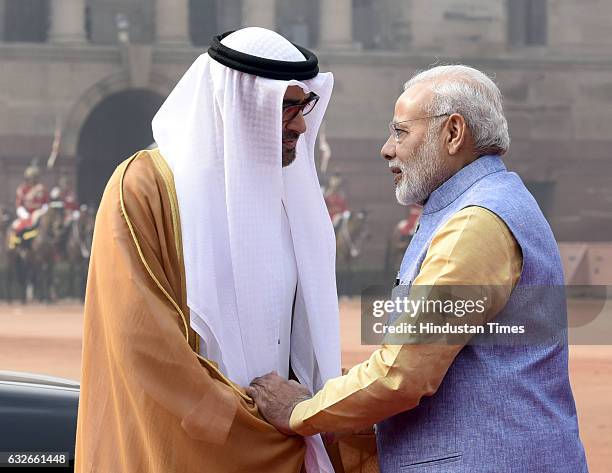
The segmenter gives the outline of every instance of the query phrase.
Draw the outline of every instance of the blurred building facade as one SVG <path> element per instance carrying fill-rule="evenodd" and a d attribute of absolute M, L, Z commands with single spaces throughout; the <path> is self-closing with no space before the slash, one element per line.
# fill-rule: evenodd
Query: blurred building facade
<path fill-rule="evenodd" d="M 63 171 L 73 174 L 81 201 L 96 203 L 110 174 L 119 162 L 151 142 L 150 119 L 191 62 L 204 51 L 212 34 L 248 25 L 272 28 L 319 53 L 322 68 L 335 74 L 335 91 L 326 120 L 326 135 L 332 151 L 330 168 L 343 174 L 350 207 L 368 209 L 371 238 L 362 264 L 376 267 L 382 264 L 387 239 L 395 223 L 408 212 L 395 202 L 392 178 L 379 155 L 402 83 L 416 71 L 437 63 L 466 63 L 493 75 L 503 92 L 512 141 L 506 161 L 508 167 L 519 172 L 533 192 L 550 221 L 558 241 L 612 241 L 612 134 L 608 130 L 612 117 L 612 41 L 608 21 L 612 14 L 612 3 L 602 0 L 583 2 L 571 0 L 248 0 L 0 0 L 0 203 L 11 203 L 25 167 L 35 158 L 45 165 L 57 131 L 62 130 L 57 165 L 44 176 L 49 181 Z"/>

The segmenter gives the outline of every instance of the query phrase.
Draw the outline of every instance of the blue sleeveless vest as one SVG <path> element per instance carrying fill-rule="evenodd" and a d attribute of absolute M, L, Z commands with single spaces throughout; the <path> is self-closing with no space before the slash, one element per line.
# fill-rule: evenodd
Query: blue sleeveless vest
<path fill-rule="evenodd" d="M 568 377 L 568 351 L 566 338 L 562 337 L 553 343 L 509 346 L 479 344 L 464 346 L 449 369 L 437 392 L 424 400 L 415 408 L 387 419 L 376 425 L 379 460 L 382 473 L 412 472 L 419 473 L 583 473 L 588 471 L 583 447 L 579 437 L 575 405 Z M 462 169 L 433 192 L 425 204 L 419 227 L 404 256 L 399 275 L 401 284 L 409 286 L 418 273 L 434 234 L 457 212 L 468 206 L 480 206 L 492 211 L 503 220 L 515 237 L 523 253 L 523 266 L 520 279 L 507 304 L 494 321 L 516 312 L 537 319 L 555 318 L 566 309 L 564 299 L 562 308 L 519 288 L 528 286 L 563 285 L 563 274 L 558 248 L 551 230 L 536 202 L 517 174 L 507 171 L 499 156 L 483 156 Z"/>

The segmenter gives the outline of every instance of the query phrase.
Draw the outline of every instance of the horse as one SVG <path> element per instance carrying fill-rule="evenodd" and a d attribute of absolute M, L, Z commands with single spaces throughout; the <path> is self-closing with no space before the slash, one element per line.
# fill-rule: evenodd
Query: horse
<path fill-rule="evenodd" d="M 412 239 L 413 235 L 405 232 L 404 228 L 406 224 L 406 220 L 402 220 L 396 224 L 388 240 L 386 250 L 385 256 L 384 275 L 386 279 L 395 281 L 398 272 L 405 252 Z"/>
<path fill-rule="evenodd" d="M 92 245 L 94 225 L 95 221 L 95 210 L 84 205 L 82 205 L 76 218 L 71 220 L 68 226 L 62 254 L 68 267 L 68 293 L 83 300 L 85 293 L 85 286 Z"/>
<path fill-rule="evenodd" d="M 6 262 L 6 298 L 10 303 L 16 298 L 25 304 L 27 301 L 27 291 L 30 281 L 29 275 L 27 270 L 28 266 L 26 260 L 29 256 L 29 241 L 25 241 L 22 237 L 24 235 L 19 236 L 11 224 L 13 221 L 13 215 L 8 218 L 7 226 L 3 235 L 3 242 L 4 258 Z"/>
<path fill-rule="evenodd" d="M 385 278 L 395 281 L 405 252 L 418 228 L 419 221 L 422 213 L 422 207 L 414 204 L 408 207 L 407 217 L 399 221 L 394 228 L 387 243 L 386 253 L 385 257 L 384 274 Z"/>
<path fill-rule="evenodd" d="M 13 220 L 13 216 L 9 210 L 5 206 L 0 206 L 0 299 L 9 299 L 9 279 L 8 262 L 9 258 L 7 245 L 3 244 L 4 243 L 12 221 Z"/>
<path fill-rule="evenodd" d="M 48 208 L 46 212 L 41 215 L 39 222 L 39 234 L 33 239 L 31 249 L 31 257 L 29 261 L 31 265 L 29 269 L 33 277 L 35 294 L 38 299 L 44 302 L 53 302 L 56 298 L 54 283 L 54 267 L 58 254 L 57 248 L 63 229 L 64 210 L 61 203 L 53 202 Z"/>
<path fill-rule="evenodd" d="M 361 255 L 362 247 L 369 237 L 367 229 L 367 212 L 363 209 L 357 212 L 353 212 L 349 210 L 343 212 L 336 222 L 334 227 L 336 238 L 336 269 L 343 277 L 339 278 L 339 293 L 347 293 L 350 289 L 352 276 L 353 264 L 357 258 Z"/>
<path fill-rule="evenodd" d="M 36 224 L 18 235 L 12 227 L 7 233 L 6 242 L 8 261 L 10 291 L 8 300 L 12 300 L 14 288 L 22 304 L 34 298 L 44 302 L 51 302 L 55 296 L 53 288 L 53 270 L 55 259 L 57 255 L 56 246 L 60 235 L 63 215 L 63 208 L 52 204 L 40 210 Z"/>

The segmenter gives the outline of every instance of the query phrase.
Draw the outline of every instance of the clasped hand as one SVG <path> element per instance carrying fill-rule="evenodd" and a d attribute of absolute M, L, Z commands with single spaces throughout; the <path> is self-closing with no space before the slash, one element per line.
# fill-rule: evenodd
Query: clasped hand
<path fill-rule="evenodd" d="M 277 374 L 278 373 L 274 371 L 263 376 L 253 379 L 249 387 L 246 388 L 246 393 L 254 399 L 263 417 L 281 432 L 287 435 L 294 435 L 295 433 L 290 426 L 290 418 L 295 405 L 304 400 L 308 399 L 312 396 L 309 390 L 297 382 L 292 380 L 288 381 Z"/>

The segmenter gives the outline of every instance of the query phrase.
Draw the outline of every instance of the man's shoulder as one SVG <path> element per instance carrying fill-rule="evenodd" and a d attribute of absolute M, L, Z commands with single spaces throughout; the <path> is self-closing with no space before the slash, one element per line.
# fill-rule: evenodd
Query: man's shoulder
<path fill-rule="evenodd" d="M 161 200 L 161 178 L 156 170 L 152 157 L 152 150 L 141 150 L 119 164 L 108 182 L 100 204 L 100 208 L 115 209 L 121 209 L 124 205 L 130 206 L 148 207 L 155 204 Z"/>
<path fill-rule="evenodd" d="M 173 182 L 172 173 L 157 149 L 148 149 L 139 151 L 123 162 L 118 166 L 111 180 L 115 180 L 120 189 L 123 196 L 130 199 L 135 198 L 139 200 L 159 200 L 161 195 L 173 191 Z"/>
<path fill-rule="evenodd" d="M 117 168 L 118 173 L 117 177 L 121 180 L 122 186 L 126 191 L 143 191 L 155 189 L 155 183 L 157 179 L 156 169 L 153 163 L 152 150 L 142 150 L 137 152 L 129 158 L 121 163 Z"/>

